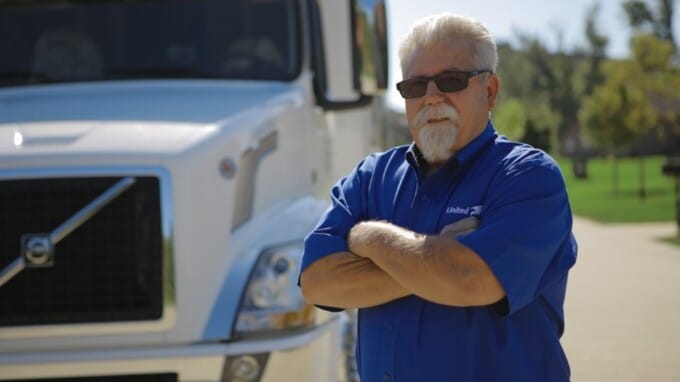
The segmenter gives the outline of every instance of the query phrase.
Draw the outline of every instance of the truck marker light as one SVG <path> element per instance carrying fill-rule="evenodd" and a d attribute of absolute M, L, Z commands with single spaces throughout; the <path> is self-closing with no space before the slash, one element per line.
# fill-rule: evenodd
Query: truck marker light
<path fill-rule="evenodd" d="M 13 139 L 14 145 L 18 147 L 22 146 L 23 142 L 23 135 L 18 131 L 14 131 L 14 135 Z"/>
<path fill-rule="evenodd" d="M 229 179 L 233 178 L 236 173 L 236 167 L 235 163 L 233 159 L 226 157 L 228 158 L 224 158 L 220 161 L 219 166 L 220 173 L 225 179 Z"/>

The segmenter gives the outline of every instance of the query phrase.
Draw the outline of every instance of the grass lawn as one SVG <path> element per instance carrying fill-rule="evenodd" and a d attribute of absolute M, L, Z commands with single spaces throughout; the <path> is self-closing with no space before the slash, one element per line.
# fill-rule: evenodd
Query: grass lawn
<path fill-rule="evenodd" d="M 613 162 L 604 158 L 595 158 L 588 161 L 587 171 L 588 179 L 578 179 L 574 177 L 570 159 L 563 159 L 559 160 L 566 182 L 572 209 L 575 215 L 587 217 L 600 222 L 646 222 L 675 221 L 675 212 L 674 179 L 663 175 L 661 169 L 664 158 L 660 156 L 646 157 L 644 161 L 646 197 L 642 200 L 639 196 L 639 163 L 638 159 L 627 158 L 618 160 L 619 176 L 619 183 L 618 192 L 614 191 L 613 180 Z"/>

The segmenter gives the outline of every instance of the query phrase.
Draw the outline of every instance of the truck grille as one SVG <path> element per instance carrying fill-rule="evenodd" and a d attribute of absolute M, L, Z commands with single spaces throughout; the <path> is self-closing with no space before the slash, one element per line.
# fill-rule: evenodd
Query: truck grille
<path fill-rule="evenodd" d="M 7 326 L 103 322 L 158 319 L 162 316 L 163 298 L 163 243 L 161 229 L 160 192 L 159 180 L 155 177 L 136 177 L 134 184 L 74 231 L 56 244 L 54 254 L 54 265 L 50 267 L 25 269 L 0 288 L 0 327 Z M 49 233 L 119 180 L 113 177 L 95 178 L 65 178 L 0 180 L 0 269 L 4 268 L 21 254 L 21 235 L 32 233 Z"/>

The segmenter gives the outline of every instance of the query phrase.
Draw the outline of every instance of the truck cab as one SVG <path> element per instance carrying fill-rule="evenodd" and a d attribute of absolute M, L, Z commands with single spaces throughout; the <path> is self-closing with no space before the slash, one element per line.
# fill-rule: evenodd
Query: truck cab
<path fill-rule="evenodd" d="M 379 124 L 380 95 L 387 82 L 386 14 L 384 1 L 286 0 L 35 0 L 0 0 L 0 189 L 0 371 L 0 381 L 331 381 L 345 378 L 341 357 L 343 336 L 341 318 L 304 303 L 297 285 L 303 240 L 327 207 L 325 193 L 329 184 L 371 149 L 372 130 Z"/>

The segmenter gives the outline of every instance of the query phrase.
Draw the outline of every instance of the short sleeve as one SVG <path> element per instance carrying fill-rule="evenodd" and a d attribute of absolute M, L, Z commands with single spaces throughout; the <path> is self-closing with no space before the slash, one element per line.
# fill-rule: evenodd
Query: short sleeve
<path fill-rule="evenodd" d="M 489 266 L 505 290 L 510 315 L 529 304 L 547 288 L 563 280 L 576 259 L 576 246 L 572 233 L 572 217 L 565 185 L 560 170 L 554 162 L 548 157 L 537 162 L 531 160 L 506 167 L 492 183 L 489 189 L 478 229 L 470 234 L 458 239 L 461 243 L 475 251 Z"/>
<path fill-rule="evenodd" d="M 365 204 L 364 189 L 370 178 L 373 168 L 373 157 L 367 157 L 347 176 L 334 185 L 331 191 L 331 205 L 325 212 L 317 225 L 309 235 L 305 238 L 304 249 L 301 268 L 301 272 L 314 262 L 324 257 L 337 252 L 348 251 L 346 237 L 351 228 L 359 221 L 364 220 L 366 208 Z"/>

